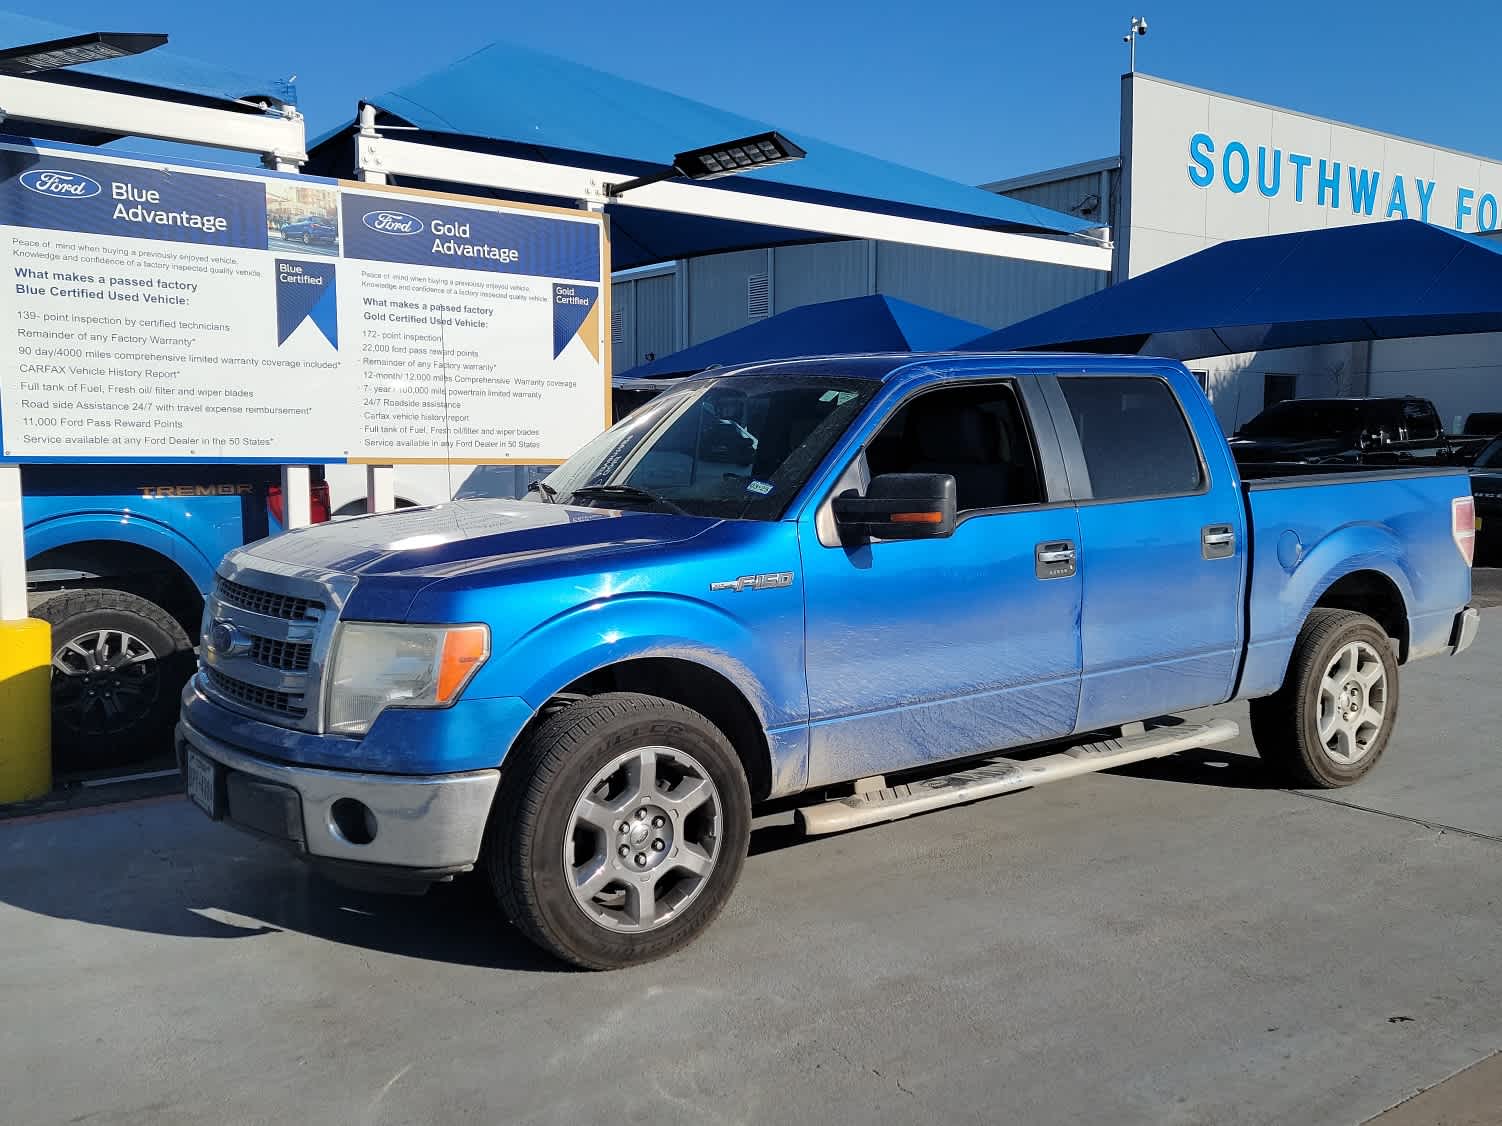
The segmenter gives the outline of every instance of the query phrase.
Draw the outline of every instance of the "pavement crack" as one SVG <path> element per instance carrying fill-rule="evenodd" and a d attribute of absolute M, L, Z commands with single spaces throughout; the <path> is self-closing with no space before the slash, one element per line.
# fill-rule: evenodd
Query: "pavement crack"
<path fill-rule="evenodd" d="M 1495 844 L 1502 844 L 1502 837 L 1460 827 L 1363 805 L 1323 795 L 1295 789 L 1287 789 L 1282 792 L 1312 800 L 1342 807 L 1416 825 L 1441 833 L 1452 833 Z"/>

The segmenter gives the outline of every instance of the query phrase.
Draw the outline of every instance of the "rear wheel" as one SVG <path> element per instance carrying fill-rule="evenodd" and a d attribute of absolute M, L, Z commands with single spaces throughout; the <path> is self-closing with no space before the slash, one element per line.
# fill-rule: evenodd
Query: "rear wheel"
<path fill-rule="evenodd" d="M 136 595 L 111 588 L 60 593 L 33 606 L 32 614 L 52 624 L 52 706 L 54 759 L 64 769 L 106 768 L 172 750 L 171 732 L 177 715 L 181 688 L 193 671 L 192 646 L 180 625 L 163 609 Z"/>
<path fill-rule="evenodd" d="M 1315 609 L 1298 637 L 1284 684 L 1275 695 L 1251 702 L 1252 733 L 1260 755 L 1293 785 L 1310 788 L 1333 788 L 1351 784 L 1369 773 L 1388 745 L 1398 712 L 1398 668 L 1388 636 L 1373 619 L 1351 610 Z"/>
<path fill-rule="evenodd" d="M 487 869 L 504 912 L 526 936 L 559 958 L 588 969 L 617 968 L 659 958 L 693 941 L 718 915 L 736 884 L 745 859 L 751 820 L 748 784 L 740 760 L 724 735 L 701 715 L 670 701 L 634 693 L 612 693 L 581 701 L 551 717 L 507 757 L 496 811 L 486 850 Z"/>

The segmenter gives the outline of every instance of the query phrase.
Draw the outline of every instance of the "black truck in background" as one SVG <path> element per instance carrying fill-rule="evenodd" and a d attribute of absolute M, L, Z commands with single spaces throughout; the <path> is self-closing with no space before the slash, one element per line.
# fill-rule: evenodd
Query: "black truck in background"
<path fill-rule="evenodd" d="M 1445 433 L 1435 406 L 1427 399 L 1406 396 L 1378 398 L 1317 398 L 1286 400 L 1269 407 L 1238 429 L 1229 442 L 1238 464 L 1279 463 L 1374 465 L 1445 465 L 1457 462 L 1455 445 Z"/>

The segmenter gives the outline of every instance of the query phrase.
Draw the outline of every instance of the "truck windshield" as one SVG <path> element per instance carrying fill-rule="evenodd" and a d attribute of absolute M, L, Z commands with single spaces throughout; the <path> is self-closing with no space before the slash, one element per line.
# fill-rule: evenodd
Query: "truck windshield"
<path fill-rule="evenodd" d="M 853 378 L 743 375 L 693 380 L 662 395 L 592 441 L 548 476 L 530 499 L 611 507 L 654 508 L 700 516 L 770 520 L 779 519 L 794 495 L 880 386 L 874 381 Z"/>
<path fill-rule="evenodd" d="M 1292 437 L 1305 438 L 1352 436 L 1359 434 L 1366 422 L 1362 403 L 1301 400 L 1291 400 L 1268 408 L 1241 427 L 1240 436 L 1252 438 Z"/>

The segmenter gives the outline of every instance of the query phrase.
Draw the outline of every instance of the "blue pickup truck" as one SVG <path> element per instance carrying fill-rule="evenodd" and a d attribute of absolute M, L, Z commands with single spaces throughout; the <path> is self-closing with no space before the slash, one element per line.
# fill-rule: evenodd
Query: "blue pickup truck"
<path fill-rule="evenodd" d="M 30 613 L 51 623 L 54 649 L 52 676 L 54 761 L 61 771 L 109 769 L 169 750 L 180 691 L 196 669 L 193 647 L 216 563 L 230 550 L 281 530 L 279 468 L 274 466 L 110 465 L 39 464 L 22 467 L 23 515 Z M 327 518 L 327 489 L 319 483 L 312 496 L 315 515 Z"/>
<path fill-rule="evenodd" d="M 842 830 L 1232 739 L 1234 723 L 1179 719 L 1176 713 L 1248 697 L 1259 753 L 1295 786 L 1340 787 L 1363 777 L 1386 749 L 1397 717 L 1400 665 L 1469 646 L 1479 621 L 1469 605 L 1473 506 L 1464 471 L 1436 468 L 1240 474 L 1205 396 L 1181 365 L 1138 358 L 935 355 L 810 359 L 720 372 L 676 386 L 580 450 L 522 502 L 477 500 L 337 522 L 235 550 L 221 563 L 203 620 L 202 668 L 185 691 L 177 741 L 191 798 L 210 815 L 281 842 L 337 879 L 414 890 L 479 866 L 518 929 L 558 957 L 583 967 L 614 968 L 666 954 L 702 933 L 727 901 L 743 867 L 755 805 L 795 797 L 805 832 Z"/>

